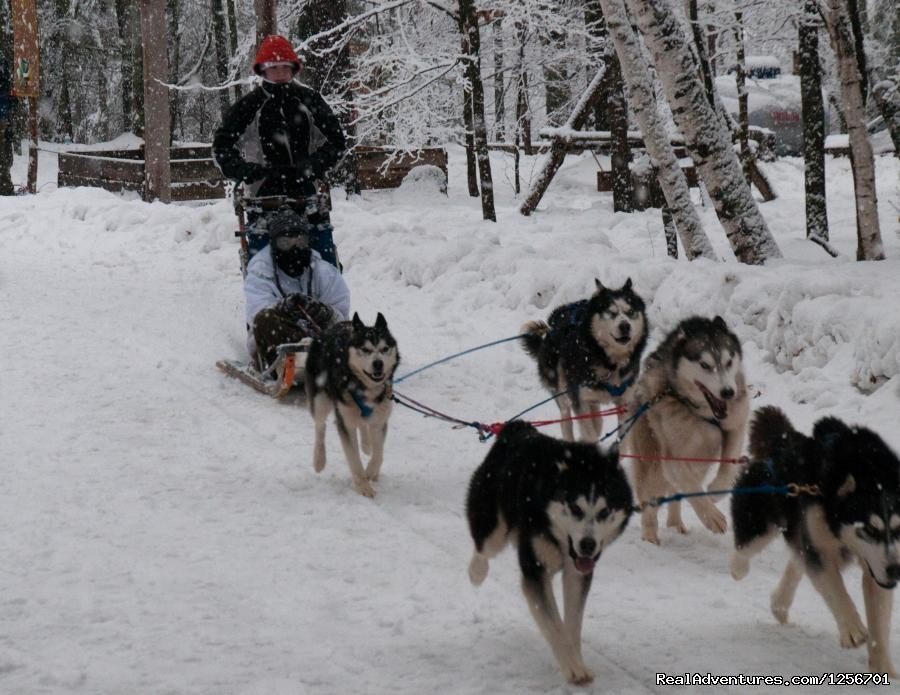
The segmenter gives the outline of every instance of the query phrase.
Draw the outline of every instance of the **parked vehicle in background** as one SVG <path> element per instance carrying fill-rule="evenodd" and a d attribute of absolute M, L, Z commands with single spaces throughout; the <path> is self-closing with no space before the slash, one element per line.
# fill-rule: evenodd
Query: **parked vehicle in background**
<path fill-rule="evenodd" d="M 799 75 L 783 74 L 778 60 L 773 56 L 749 56 L 746 60 L 746 87 L 748 98 L 749 124 L 773 131 L 775 138 L 775 152 L 779 155 L 802 155 L 803 131 L 800 82 Z M 727 74 L 716 78 L 716 85 L 724 106 L 736 119 L 738 115 L 738 96 L 736 84 L 736 67 L 731 67 Z M 826 105 L 826 133 L 828 115 Z"/>

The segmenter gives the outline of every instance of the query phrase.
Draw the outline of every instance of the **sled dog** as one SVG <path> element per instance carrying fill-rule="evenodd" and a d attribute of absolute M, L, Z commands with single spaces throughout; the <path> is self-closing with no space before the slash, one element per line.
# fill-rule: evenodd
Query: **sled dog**
<path fill-rule="evenodd" d="M 310 347 L 306 363 L 305 383 L 307 399 L 315 425 L 313 464 L 316 472 L 322 472 L 326 463 L 325 440 L 326 419 L 333 410 L 342 447 L 350 469 L 354 488 L 367 498 L 376 494 L 371 482 L 377 480 L 383 461 L 383 452 L 389 417 L 392 409 L 392 380 L 400 358 L 395 340 L 389 330 L 384 316 L 379 312 L 373 327 L 365 326 L 356 313 L 350 321 L 337 324 L 315 339 Z M 359 430 L 362 449 L 370 458 L 364 470 L 357 440 Z"/>
<path fill-rule="evenodd" d="M 617 290 L 606 288 L 596 279 L 596 292 L 588 299 L 560 306 L 552 311 L 547 321 L 530 321 L 522 326 L 523 347 L 537 362 L 539 377 L 544 386 L 553 393 L 566 392 L 556 399 L 562 418 L 570 418 L 573 410 L 578 417 L 599 411 L 601 405 L 622 402 L 626 392 L 636 379 L 647 338 L 647 322 L 644 301 L 634 292 L 630 278 Z M 597 442 L 602 425 L 597 418 L 578 419 L 580 440 L 587 442 Z M 563 439 L 574 441 L 572 420 L 564 420 L 561 424 Z"/>
<path fill-rule="evenodd" d="M 632 467 L 636 494 L 642 505 L 642 539 L 658 544 L 657 508 L 644 504 L 660 496 L 706 490 L 706 478 L 717 468 L 715 476 L 708 486 L 710 490 L 728 487 L 738 472 L 735 463 L 687 462 L 673 458 L 729 459 L 738 457 L 742 451 L 749 413 L 749 399 L 744 376 L 740 343 L 720 316 L 713 319 L 691 317 L 682 321 L 646 359 L 630 404 L 632 413 L 645 403 L 650 408 L 635 420 L 623 446 L 635 459 Z M 714 533 L 725 533 L 727 520 L 710 496 L 690 497 L 690 503 L 702 523 Z M 668 504 L 668 525 L 683 533 L 688 532 L 681 518 L 680 502 Z"/>
<path fill-rule="evenodd" d="M 868 642 L 869 672 L 898 674 L 890 657 L 889 638 L 894 587 L 900 579 L 900 459 L 877 434 L 863 427 L 850 427 L 835 417 L 825 417 L 815 424 L 811 438 L 796 431 L 780 409 L 769 406 L 756 412 L 750 430 L 750 451 L 752 458 L 739 477 L 737 487 L 786 484 L 815 485 L 819 494 L 784 495 L 752 494 L 733 496 L 731 504 L 735 546 L 731 561 L 731 575 L 739 580 L 748 574 L 750 559 L 781 532 L 792 553 L 783 575 L 771 596 L 770 609 L 779 623 L 785 623 L 798 585 L 805 572 L 835 617 L 842 647 L 853 648 Z M 862 567 L 862 592 L 867 620 L 863 623 L 844 585 L 841 572 L 855 558 Z"/>
<path fill-rule="evenodd" d="M 480 586 L 488 573 L 489 561 L 510 542 L 517 545 L 523 592 L 534 619 L 549 644 L 566 680 L 580 685 L 592 681 L 593 675 L 584 664 L 581 651 L 582 619 L 594 568 L 603 551 L 623 532 L 632 512 L 632 496 L 615 447 L 603 454 L 596 444 L 566 442 L 538 433 L 532 425 L 514 420 L 503 429 L 481 465 L 475 470 L 468 489 L 466 510 L 475 550 L 468 569 L 471 582 Z M 552 577 L 561 570 L 564 616 L 560 616 L 552 586 Z"/>

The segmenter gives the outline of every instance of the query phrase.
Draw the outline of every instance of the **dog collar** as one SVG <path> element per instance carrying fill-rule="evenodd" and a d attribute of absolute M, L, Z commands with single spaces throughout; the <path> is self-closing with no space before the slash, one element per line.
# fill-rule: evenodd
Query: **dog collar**
<path fill-rule="evenodd" d="M 360 392 L 354 390 L 350 392 L 352 399 L 359 409 L 362 417 L 367 419 L 374 412 L 372 407 L 368 405 Z"/>

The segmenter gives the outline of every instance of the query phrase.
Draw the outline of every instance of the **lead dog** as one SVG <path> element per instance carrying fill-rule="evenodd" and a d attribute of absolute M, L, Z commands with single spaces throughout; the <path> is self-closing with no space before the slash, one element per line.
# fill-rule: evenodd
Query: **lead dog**
<path fill-rule="evenodd" d="M 325 440 L 326 420 L 333 410 L 342 447 L 350 469 L 354 488 L 365 497 L 374 497 L 375 491 L 370 482 L 377 480 L 383 461 L 383 451 L 392 404 L 392 379 L 400 358 L 395 341 L 382 314 L 378 313 L 374 326 L 366 327 L 355 312 L 351 321 L 337 324 L 316 338 L 310 347 L 307 359 L 305 384 L 308 404 L 315 423 L 315 437 L 313 463 L 316 472 L 322 472 L 326 463 Z M 372 455 L 364 470 L 356 435 L 359 430 L 363 453 Z"/>
<path fill-rule="evenodd" d="M 560 306 L 552 311 L 547 322 L 537 321 L 527 322 L 521 329 L 523 347 L 537 362 L 540 381 L 551 393 L 566 392 L 555 398 L 562 417 L 561 427 L 564 440 L 574 441 L 573 425 L 570 419 L 573 409 L 577 416 L 589 415 L 603 405 L 623 402 L 627 391 L 636 379 L 647 338 L 647 324 L 644 301 L 634 292 L 630 277 L 620 289 L 612 290 L 595 279 L 596 291 L 589 299 Z M 600 434 L 601 424 L 594 419 L 581 417 L 579 421 L 580 441 L 596 442 Z"/>
<path fill-rule="evenodd" d="M 733 463 L 674 461 L 677 457 L 713 460 L 738 458 L 742 450 L 749 413 L 749 401 L 743 369 L 740 343 L 720 316 L 713 319 L 694 317 L 683 320 L 645 361 L 631 404 L 632 412 L 642 405 L 650 406 L 647 412 L 635 421 L 624 446 L 635 458 L 633 468 L 636 495 L 642 504 L 642 539 L 658 544 L 657 508 L 646 503 L 661 496 L 707 490 L 706 478 L 715 471 L 715 477 L 707 484 L 710 491 L 730 485 L 738 469 Z M 690 497 L 690 503 L 702 523 L 714 533 L 724 533 L 728 521 L 709 496 Z M 668 525 L 683 533 L 688 532 L 681 518 L 680 502 L 668 504 Z"/>
<path fill-rule="evenodd" d="M 471 583 L 480 586 L 488 573 L 489 561 L 509 543 L 516 543 L 522 577 L 522 589 L 533 617 L 552 650 L 567 681 L 584 685 L 594 678 L 582 659 L 581 640 L 583 614 L 595 564 L 605 549 L 622 533 L 632 512 L 632 495 L 615 449 L 603 454 L 594 444 L 564 442 L 537 432 L 530 424 L 518 420 L 507 424 L 471 479 L 465 508 L 475 549 L 468 570 Z M 553 575 L 562 570 L 564 619 L 560 617 L 552 586 Z"/>
<path fill-rule="evenodd" d="M 787 417 L 776 407 L 766 407 L 756 412 L 751 426 L 750 445 L 752 460 L 738 479 L 737 487 L 795 484 L 817 486 L 820 494 L 795 496 L 760 494 L 732 496 L 735 549 L 731 561 L 731 575 L 739 580 L 748 574 L 750 559 L 781 532 L 792 553 L 784 574 L 771 597 L 771 609 L 778 622 L 785 623 L 798 585 L 805 572 L 835 617 L 843 648 L 857 647 L 867 642 L 870 672 L 898 675 L 890 656 L 889 638 L 894 587 L 900 579 L 900 461 L 879 436 L 864 427 L 849 427 L 835 417 L 822 418 L 815 424 L 812 438 L 795 431 Z M 845 587 L 841 572 L 853 558 L 862 566 L 862 590 L 868 627 L 861 619 Z"/>

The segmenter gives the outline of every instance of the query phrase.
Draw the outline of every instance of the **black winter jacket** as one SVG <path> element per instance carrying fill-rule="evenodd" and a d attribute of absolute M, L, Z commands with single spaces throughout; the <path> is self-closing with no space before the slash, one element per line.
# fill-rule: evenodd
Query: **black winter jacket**
<path fill-rule="evenodd" d="M 224 176 L 247 184 L 250 195 L 286 195 L 294 197 L 313 195 L 316 191 L 313 180 L 321 178 L 345 154 L 346 142 L 339 122 L 330 108 L 318 92 L 296 82 L 281 84 L 264 82 L 231 106 L 213 137 L 213 155 Z"/>

